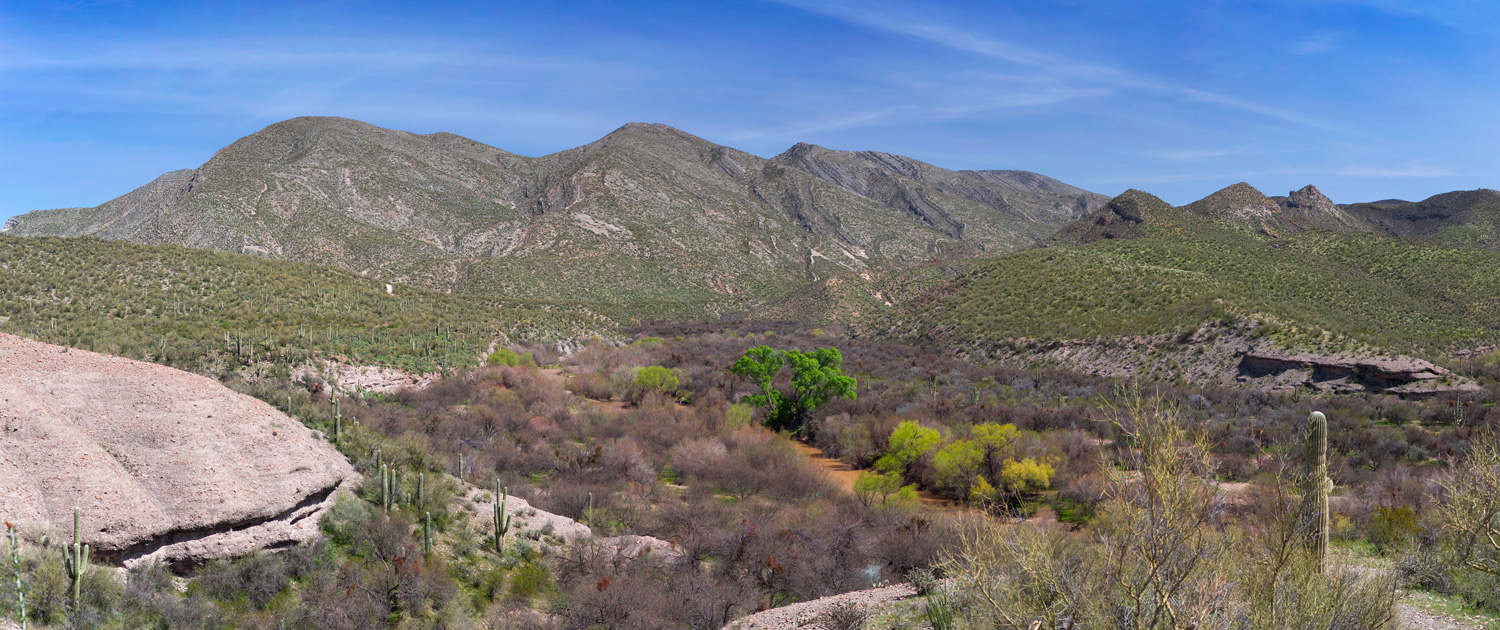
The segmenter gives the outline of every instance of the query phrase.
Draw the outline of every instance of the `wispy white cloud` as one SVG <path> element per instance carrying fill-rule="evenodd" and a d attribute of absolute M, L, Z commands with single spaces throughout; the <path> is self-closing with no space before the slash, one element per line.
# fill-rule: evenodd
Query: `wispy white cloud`
<path fill-rule="evenodd" d="M 1291 47 L 1291 51 L 1300 55 L 1312 55 L 1334 50 L 1337 46 L 1338 34 L 1330 31 L 1322 31 L 1294 43 Z"/>
<path fill-rule="evenodd" d="M 1243 153 L 1243 149 L 1181 149 L 1179 150 L 1166 150 L 1150 152 L 1150 157 L 1179 161 L 1192 161 L 1224 157 Z"/>
<path fill-rule="evenodd" d="M 1393 166 L 1351 165 L 1333 171 L 1335 174 L 1358 177 L 1399 178 L 1452 177 L 1460 174 L 1448 169 L 1421 163 L 1412 162 L 1401 166 Z"/>
<path fill-rule="evenodd" d="M 728 141 L 739 141 L 765 139 L 802 138 L 816 133 L 883 125 L 898 120 L 911 111 L 910 107 L 899 106 L 873 110 L 848 112 L 840 115 L 815 118 L 811 120 L 780 126 L 762 128 L 733 130 L 720 134 Z"/>
<path fill-rule="evenodd" d="M 1215 93 L 1106 65 L 1086 63 L 1066 56 L 1032 49 L 949 26 L 925 21 L 912 15 L 885 10 L 868 2 L 853 4 L 838 0 L 768 0 L 777 3 L 871 29 L 916 38 L 946 47 L 1000 61 L 1032 68 L 1040 74 L 1082 84 L 1081 89 L 1125 89 L 1166 96 L 1189 102 L 1207 103 L 1297 125 L 1343 134 L 1353 133 L 1335 124 L 1272 105 Z"/>

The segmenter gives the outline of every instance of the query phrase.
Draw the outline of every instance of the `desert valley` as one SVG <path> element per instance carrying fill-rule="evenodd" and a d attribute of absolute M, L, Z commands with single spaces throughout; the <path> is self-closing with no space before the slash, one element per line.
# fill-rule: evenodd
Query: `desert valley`
<path fill-rule="evenodd" d="M 1271 196 L 1241 182 L 1181 207 L 1134 188 L 1111 199 L 1027 170 L 951 170 L 899 155 L 797 144 L 769 160 L 662 125 L 629 124 L 587 145 L 531 159 L 449 133 L 419 135 L 340 118 L 287 119 L 230 144 L 196 169 L 173 171 L 98 207 L 34 211 L 6 221 L 0 240 L 0 508 L 8 530 L 0 591 L 2 626 L 143 628 L 1137 628 L 1486 628 L 1500 611 L 1500 191 L 1481 188 L 1407 200 L 1335 203 L 1312 185 Z"/>

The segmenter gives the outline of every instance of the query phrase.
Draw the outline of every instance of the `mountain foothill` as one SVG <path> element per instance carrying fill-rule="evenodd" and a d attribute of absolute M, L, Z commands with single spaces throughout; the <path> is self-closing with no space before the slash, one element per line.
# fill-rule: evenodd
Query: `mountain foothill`
<path fill-rule="evenodd" d="M 1026 170 L 950 170 L 888 152 L 835 150 L 801 142 L 769 160 L 658 124 L 630 123 L 588 145 L 530 158 L 449 133 L 413 134 L 340 118 L 307 117 L 279 122 L 223 148 L 199 168 L 175 171 L 97 207 L 35 211 L 7 222 L 6 237 L 89 237 L 154 246 L 186 246 L 334 268 L 385 282 L 444 293 L 504 298 L 534 309 L 582 312 L 602 337 L 624 324 L 652 320 L 774 319 L 852 325 L 853 334 L 923 344 L 952 355 L 1069 367 L 1110 375 L 1176 375 L 1190 380 L 1244 382 L 1246 353 L 1322 356 L 1286 364 L 1311 375 L 1326 363 L 1400 354 L 1432 360 L 1500 339 L 1500 306 L 1482 296 L 1500 295 L 1500 192 L 1486 189 L 1439 194 L 1426 200 L 1336 204 L 1312 185 L 1273 197 L 1241 182 L 1180 207 L 1133 188 L 1111 199 Z M 1182 345 L 1206 350 L 1186 361 Z"/>

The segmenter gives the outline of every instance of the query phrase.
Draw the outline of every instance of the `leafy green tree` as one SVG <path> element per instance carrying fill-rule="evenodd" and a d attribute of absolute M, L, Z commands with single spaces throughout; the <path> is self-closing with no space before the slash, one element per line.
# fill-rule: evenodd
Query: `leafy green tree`
<path fill-rule="evenodd" d="M 854 490 L 857 497 L 867 506 L 881 506 L 885 505 L 890 496 L 897 493 L 902 487 L 902 476 L 898 473 L 892 473 L 880 474 L 864 470 L 857 478 L 854 485 Z"/>
<path fill-rule="evenodd" d="M 969 493 L 969 489 L 976 479 L 982 479 L 980 473 L 985 457 L 984 446 L 976 440 L 956 440 L 936 452 L 932 462 L 932 475 L 934 483 L 940 488 L 950 492 L 956 496 L 963 497 Z"/>
<path fill-rule="evenodd" d="M 923 426 L 913 421 L 903 421 L 897 427 L 890 437 L 886 454 L 876 461 L 875 467 L 883 472 L 904 474 L 911 464 L 927 454 L 941 442 L 941 435 L 937 430 Z"/>
<path fill-rule="evenodd" d="M 644 392 L 654 391 L 667 392 L 675 391 L 679 383 L 679 379 L 670 369 L 660 366 L 649 366 L 638 371 L 634 382 L 634 388 Z"/>
<path fill-rule="evenodd" d="M 1028 457 L 1018 461 L 1011 459 L 1004 463 L 1002 475 L 1002 480 L 1006 489 L 1016 494 L 1033 493 L 1049 488 L 1054 472 L 1053 467 L 1047 462 Z"/>
<path fill-rule="evenodd" d="M 854 399 L 856 395 L 856 379 L 843 373 L 841 367 L 843 357 L 835 347 L 820 348 L 806 353 L 796 349 L 781 351 L 762 345 L 751 349 L 733 364 L 730 372 L 752 380 L 760 389 L 762 393 L 745 397 L 743 401 L 765 409 L 767 426 L 775 430 L 801 431 L 811 411 L 835 397 Z M 790 393 L 784 393 L 775 386 L 780 372 L 787 366 L 791 368 Z"/>
<path fill-rule="evenodd" d="M 520 360 L 520 356 L 513 350 L 506 348 L 501 348 L 487 356 L 487 362 L 492 365 L 499 365 L 513 367 L 519 366 Z"/>

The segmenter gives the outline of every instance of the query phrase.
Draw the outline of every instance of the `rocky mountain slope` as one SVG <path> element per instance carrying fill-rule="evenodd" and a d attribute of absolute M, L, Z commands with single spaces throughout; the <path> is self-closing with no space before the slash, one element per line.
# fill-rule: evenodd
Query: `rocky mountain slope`
<path fill-rule="evenodd" d="M 1500 249 L 1500 191 L 1485 189 L 1471 191 L 1458 191 L 1436 195 L 1420 202 L 1389 200 L 1340 206 L 1342 210 L 1361 219 L 1374 230 L 1397 237 L 1427 239 L 1451 244 Z"/>
<path fill-rule="evenodd" d="M 360 478 L 346 459 L 299 422 L 254 399 L 232 391 L 212 380 L 158 365 L 57 346 L 0 333 L 0 517 L 19 526 L 71 532 L 74 507 L 82 508 L 83 540 L 93 546 L 95 557 L 129 565 L 148 558 L 187 565 L 298 541 L 317 535 L 319 514 L 332 504 L 335 490 Z"/>
<path fill-rule="evenodd" d="M 771 161 L 792 167 L 918 219 L 931 228 L 984 250 L 1007 251 L 1031 244 L 1103 205 L 1109 199 L 1030 172 L 1020 171 L 951 171 L 903 156 L 871 151 L 837 151 L 801 142 Z"/>
<path fill-rule="evenodd" d="M 1176 208 L 1141 190 L 1129 190 L 1036 248 L 984 261 L 969 273 L 872 321 L 862 333 L 928 345 L 951 353 L 1036 366 L 1063 366 L 1102 375 L 1336 390 L 1378 390 L 1410 395 L 1463 390 L 1470 385 L 1426 362 L 1398 355 L 1438 360 L 1448 353 L 1500 342 L 1500 280 L 1500 252 L 1414 228 L 1406 239 L 1391 235 L 1358 206 L 1338 207 L 1310 186 L 1281 198 L 1269 198 L 1239 183 L 1192 204 Z M 1484 215 L 1483 204 L 1467 203 L 1467 214 L 1449 213 L 1468 226 L 1443 228 L 1473 235 Z M 1487 191 L 1433 198 L 1486 199 Z"/>
<path fill-rule="evenodd" d="M 445 290 L 499 292 L 516 298 L 625 304 L 644 317 L 752 311 L 832 276 L 855 288 L 859 304 L 880 304 L 878 278 L 933 260 L 958 260 L 1025 247 L 1088 211 L 1103 198 L 1031 173 L 1001 171 L 956 173 L 893 155 L 834 152 L 801 145 L 770 161 L 660 125 L 630 124 L 588 145 L 537 158 L 520 156 L 451 134 L 418 135 L 339 118 L 300 118 L 278 123 L 235 142 L 197 169 L 173 172 L 100 207 L 40 211 L 21 216 L 6 231 L 16 235 L 96 236 L 151 244 L 170 243 L 318 263 Z"/>

